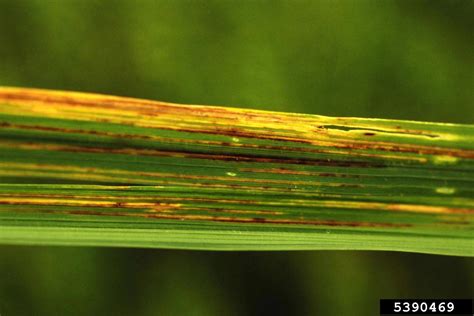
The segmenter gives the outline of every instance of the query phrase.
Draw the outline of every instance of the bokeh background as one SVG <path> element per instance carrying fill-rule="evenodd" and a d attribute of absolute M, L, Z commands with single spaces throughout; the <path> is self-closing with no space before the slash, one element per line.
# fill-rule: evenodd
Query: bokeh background
<path fill-rule="evenodd" d="M 33 87 L 93 92 L 153 99 L 181 103 L 223 105 L 339 116 L 357 116 L 467 123 L 474 123 L 473 1 L 368 1 L 364 0 L 342 1 L 212 1 L 0 0 L 0 85 Z M 468 258 L 385 252 L 320 251 L 306 252 L 212 252 L 136 249 L 0 246 L 0 312 L 2 316 L 21 315 L 377 315 L 379 298 L 470 297 L 474 295 L 474 261 Z"/>

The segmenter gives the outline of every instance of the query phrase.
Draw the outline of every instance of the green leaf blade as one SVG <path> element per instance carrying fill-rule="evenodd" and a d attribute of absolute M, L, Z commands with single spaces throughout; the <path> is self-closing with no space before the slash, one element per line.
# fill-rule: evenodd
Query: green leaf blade
<path fill-rule="evenodd" d="M 28 244 L 60 244 L 234 250 L 359 249 L 407 251 L 473 256 L 474 186 L 474 126 L 465 125 L 332 117 L 200 106 L 191 106 L 98 95 L 28 89 L 0 88 L 0 242 Z"/>

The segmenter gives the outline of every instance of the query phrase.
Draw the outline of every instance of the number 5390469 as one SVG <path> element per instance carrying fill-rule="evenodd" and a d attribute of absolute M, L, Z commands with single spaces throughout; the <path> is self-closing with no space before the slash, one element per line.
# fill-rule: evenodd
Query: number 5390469
<path fill-rule="evenodd" d="M 441 313 L 446 312 L 448 313 L 454 311 L 454 303 L 450 302 L 431 302 L 431 304 L 424 302 L 394 302 L 394 307 L 393 311 L 396 313 L 411 312 L 430 312 L 434 313 L 436 312 Z"/>

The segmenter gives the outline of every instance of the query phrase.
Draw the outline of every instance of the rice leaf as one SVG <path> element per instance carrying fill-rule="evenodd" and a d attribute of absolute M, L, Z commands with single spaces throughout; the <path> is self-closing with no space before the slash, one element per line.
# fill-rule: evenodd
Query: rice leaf
<path fill-rule="evenodd" d="M 0 89 L 0 244 L 19 244 L 113 246 L 223 250 L 289 250 L 312 249 L 389 250 L 468 256 L 474 256 L 473 238 L 474 206 L 474 125 L 468 125 L 307 115 L 209 106 L 185 105 L 102 95 L 4 87 Z"/>

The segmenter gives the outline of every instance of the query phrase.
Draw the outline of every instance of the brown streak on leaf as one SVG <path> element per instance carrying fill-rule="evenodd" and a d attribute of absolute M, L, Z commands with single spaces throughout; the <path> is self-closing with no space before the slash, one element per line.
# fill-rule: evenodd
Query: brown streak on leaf
<path fill-rule="evenodd" d="M 322 166 L 343 167 L 366 168 L 381 168 L 386 166 L 383 163 L 349 160 L 317 159 L 282 157 L 275 157 L 259 155 L 253 155 L 240 153 L 236 155 L 195 153 L 197 152 L 164 150 L 125 148 L 118 149 L 114 148 L 87 147 L 64 145 L 56 145 L 40 144 L 25 143 L 16 146 L 19 148 L 52 150 L 81 153 L 105 153 L 153 156 L 177 157 L 181 157 L 211 160 L 225 161 L 261 163 L 288 164 Z"/>

